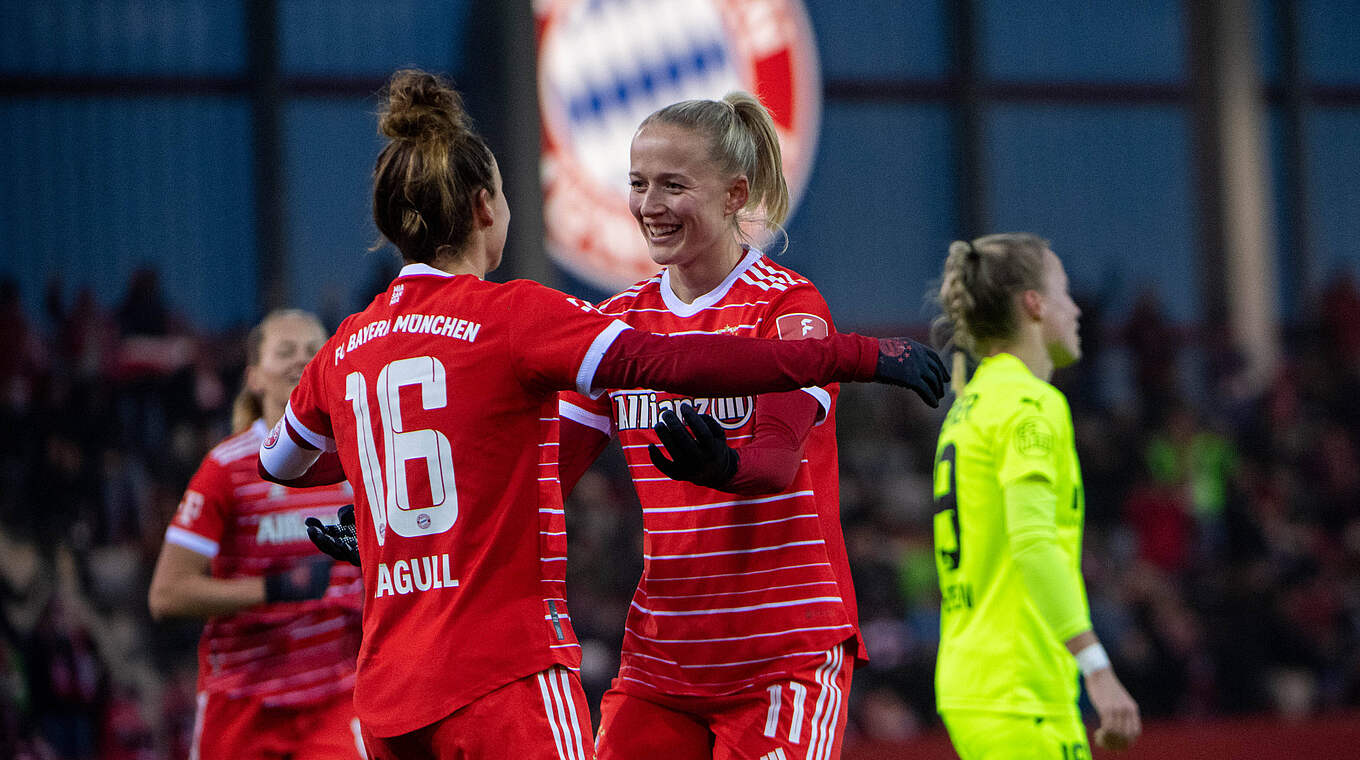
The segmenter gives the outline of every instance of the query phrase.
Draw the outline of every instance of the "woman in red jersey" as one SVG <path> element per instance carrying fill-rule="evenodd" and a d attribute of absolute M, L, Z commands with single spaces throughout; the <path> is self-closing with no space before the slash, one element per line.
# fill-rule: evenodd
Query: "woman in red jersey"
<path fill-rule="evenodd" d="M 208 619 L 200 641 L 197 710 L 193 739 L 194 756 L 201 759 L 277 756 L 300 760 L 364 756 L 352 700 L 362 601 L 362 582 L 356 569 L 317 556 L 303 526 L 307 516 L 330 515 L 353 498 L 348 485 L 295 489 L 264 481 L 258 474 L 259 447 L 270 427 L 278 421 L 304 367 L 325 340 L 324 328 L 313 315 L 299 310 L 278 310 L 269 315 L 248 335 L 246 381 L 233 409 L 233 435 L 210 451 L 188 487 L 167 532 L 149 590 L 152 617 L 188 616 Z"/>
<path fill-rule="evenodd" d="M 355 492 L 356 544 L 367 591 L 354 701 L 372 758 L 441 757 L 581 760 L 593 756 L 589 713 L 578 676 L 580 653 L 563 594 L 566 538 L 558 472 L 557 391 L 645 385 L 701 394 L 775 391 L 840 380 L 876 380 L 905 385 L 937 402 L 947 374 L 935 353 L 916 343 L 846 335 L 796 344 L 718 336 L 661 337 L 638 331 L 574 298 L 526 280 L 497 284 L 483 279 L 501 260 L 509 214 L 497 164 L 485 141 L 468 126 L 459 95 L 441 79 L 420 71 L 402 71 L 390 81 L 379 128 L 388 139 L 374 171 L 374 222 L 407 262 L 395 280 L 364 310 L 346 319 L 305 370 L 280 423 L 261 448 L 261 466 L 271 479 L 308 481 L 321 451 L 336 451 Z"/>
<path fill-rule="evenodd" d="M 839 386 L 832 384 L 773 394 L 703 397 L 622 386 L 597 399 L 562 395 L 563 485 L 569 488 L 612 435 L 618 434 L 643 511 L 644 570 L 626 620 L 620 672 L 602 701 L 597 753 L 601 760 L 653 756 L 672 758 L 833 758 L 839 756 L 853 661 L 863 656 L 853 588 L 839 518 L 835 404 Z M 815 285 L 743 241 L 751 224 L 775 231 L 786 216 L 789 200 L 774 123 L 763 105 L 750 94 L 735 92 L 720 100 L 690 100 L 667 106 L 645 119 L 631 142 L 630 208 L 662 272 L 599 304 L 599 309 L 640 329 L 661 333 L 722 333 L 793 341 L 823 337 L 835 332 L 827 306 Z M 655 446 L 658 433 L 670 459 Z"/>

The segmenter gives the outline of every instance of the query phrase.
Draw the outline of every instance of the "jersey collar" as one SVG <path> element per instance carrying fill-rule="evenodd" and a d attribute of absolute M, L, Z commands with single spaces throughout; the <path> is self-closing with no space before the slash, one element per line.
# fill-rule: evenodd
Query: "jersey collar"
<path fill-rule="evenodd" d="M 674 293 L 670 280 L 670 269 L 663 270 L 659 287 L 663 301 L 670 312 L 681 317 L 689 317 L 721 301 L 739 277 L 747 271 L 764 254 L 759 250 L 743 243 L 746 254 L 738 264 L 716 288 L 698 297 L 691 303 L 686 303 Z"/>
<path fill-rule="evenodd" d="M 397 277 L 425 275 L 445 277 L 453 277 L 453 274 L 437 269 L 425 263 L 411 263 L 402 267 Z"/>
<path fill-rule="evenodd" d="M 978 367 L 978 372 L 984 367 L 991 367 L 996 371 L 1000 371 L 1012 373 L 1017 372 L 1033 376 L 1032 371 L 1015 355 L 1007 352 L 1003 352 L 982 359 Z"/>

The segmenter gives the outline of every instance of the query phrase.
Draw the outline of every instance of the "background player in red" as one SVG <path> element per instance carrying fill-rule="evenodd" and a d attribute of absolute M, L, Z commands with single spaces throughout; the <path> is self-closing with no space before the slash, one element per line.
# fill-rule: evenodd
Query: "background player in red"
<path fill-rule="evenodd" d="M 627 617 L 619 675 L 603 698 L 597 752 L 601 759 L 649 757 L 833 758 L 839 755 L 853 660 L 861 653 L 854 592 L 840 526 L 835 411 L 837 384 L 774 394 L 705 398 L 624 387 L 593 400 L 573 393 L 562 396 L 563 482 L 568 489 L 614 433 L 618 435 L 643 509 L 644 571 Z M 810 282 L 742 241 L 752 224 L 776 231 L 790 204 L 773 119 L 756 98 L 738 91 L 722 99 L 681 101 L 644 119 L 631 144 L 630 207 L 662 272 L 601 303 L 599 308 L 639 328 L 661 333 L 722 333 L 787 340 L 824 337 L 834 330 L 825 301 Z M 657 449 L 654 425 L 671 458 Z"/>
<path fill-rule="evenodd" d="M 575 388 L 588 395 L 603 387 L 660 386 L 690 393 L 745 393 L 793 389 L 821 382 L 877 379 L 911 387 L 936 404 L 948 374 L 933 351 L 909 341 L 845 335 L 794 344 L 714 336 L 662 337 L 638 331 L 574 298 L 529 281 L 490 283 L 482 278 L 500 263 L 509 216 L 497 163 L 483 139 L 468 126 L 459 95 L 443 81 L 422 71 L 403 71 L 390 81 L 379 128 L 388 139 L 374 170 L 374 218 L 381 233 L 399 249 L 406 264 L 392 284 L 363 311 L 346 319 L 304 372 L 278 428 L 261 450 L 261 468 L 276 480 L 306 479 L 322 451 L 336 451 L 355 490 L 355 517 L 367 595 L 354 701 L 372 757 L 591 758 L 589 714 L 577 672 L 581 656 L 564 598 L 565 527 L 558 476 L 557 391 Z"/>
<path fill-rule="evenodd" d="M 288 757 L 297 760 L 364 757 L 352 700 L 363 585 L 357 569 L 317 556 L 303 526 L 306 517 L 331 514 L 353 499 L 348 485 L 295 489 L 261 480 L 257 472 L 259 446 L 282 411 L 306 364 L 326 338 L 323 327 L 313 315 L 297 310 L 280 310 L 270 314 L 248 335 L 245 383 L 233 409 L 233 435 L 212 450 L 191 480 L 167 533 L 150 585 L 149 604 L 153 617 L 184 616 L 208 619 L 200 641 L 197 707 L 193 744 L 196 758 Z"/>

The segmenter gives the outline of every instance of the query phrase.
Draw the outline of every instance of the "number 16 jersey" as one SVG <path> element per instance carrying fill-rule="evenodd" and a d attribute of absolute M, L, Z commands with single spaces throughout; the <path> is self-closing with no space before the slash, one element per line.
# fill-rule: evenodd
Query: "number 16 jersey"
<path fill-rule="evenodd" d="M 564 598 L 566 532 L 557 474 L 556 389 L 574 386 L 589 393 L 599 361 L 624 326 L 582 302 L 532 282 L 488 283 L 469 275 L 451 275 L 422 264 L 411 264 L 365 310 L 348 318 L 306 369 L 284 415 L 289 433 L 325 450 L 338 450 L 347 477 L 353 485 L 366 595 L 355 695 L 356 713 L 373 736 L 395 736 L 427 725 L 501 686 L 557 664 L 577 668 L 581 657 Z"/>

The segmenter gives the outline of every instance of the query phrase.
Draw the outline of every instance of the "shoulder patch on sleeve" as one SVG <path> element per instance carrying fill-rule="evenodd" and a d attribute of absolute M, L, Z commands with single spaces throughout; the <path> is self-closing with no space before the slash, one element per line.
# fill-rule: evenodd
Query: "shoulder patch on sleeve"
<path fill-rule="evenodd" d="M 792 313 L 779 316 L 776 321 L 779 339 L 784 340 L 796 340 L 814 338 L 826 338 L 829 334 L 828 325 L 824 319 L 816 315 L 804 313 Z"/>
<path fill-rule="evenodd" d="M 1024 456 L 1031 457 L 1046 457 L 1052 453 L 1055 443 L 1055 434 L 1049 422 L 1041 416 L 1029 416 L 1018 423 L 1012 436 L 1013 444 L 1017 452 Z"/>

